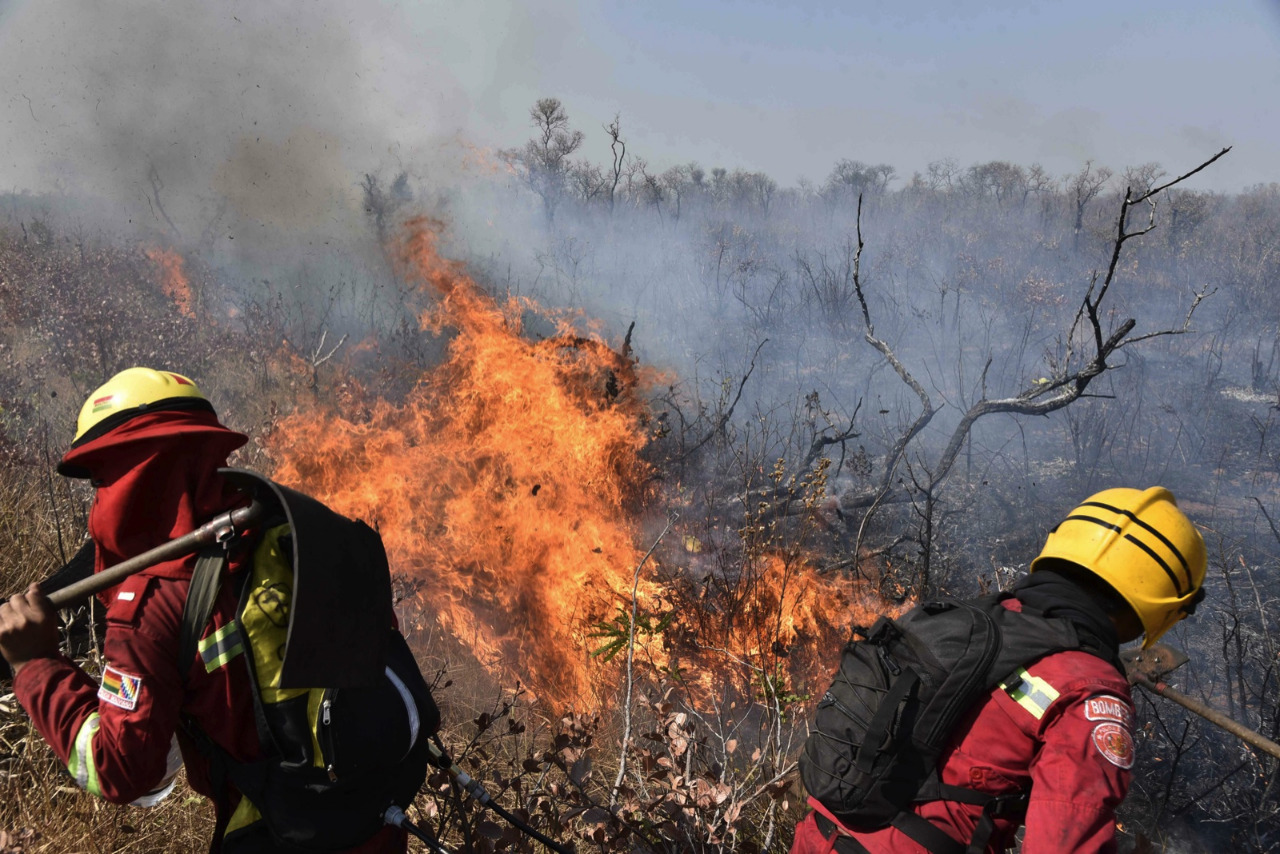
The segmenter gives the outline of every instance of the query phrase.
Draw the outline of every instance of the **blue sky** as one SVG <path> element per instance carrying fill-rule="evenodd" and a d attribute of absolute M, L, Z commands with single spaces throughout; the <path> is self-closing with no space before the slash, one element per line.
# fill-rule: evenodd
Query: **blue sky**
<path fill-rule="evenodd" d="M 619 113 L 631 151 L 659 170 L 683 162 L 767 171 L 783 185 L 822 180 L 840 157 L 894 165 L 905 179 L 932 160 L 1039 162 L 1055 176 L 1074 171 L 1087 159 L 1116 169 L 1156 160 L 1170 171 L 1189 168 L 1227 144 L 1236 150 L 1196 182 L 1200 188 L 1228 190 L 1280 180 L 1280 0 L 1032 3 L 908 2 L 571 2 L 560 0 L 258 3 L 247 0 L 89 3 L 76 0 L 0 0 L 0 187 L 7 189 L 81 188 L 135 193 L 149 163 L 160 163 L 172 186 L 190 172 L 193 191 L 214 192 L 238 181 L 238 193 L 270 182 L 240 180 L 255 169 L 269 171 L 272 151 L 297 165 L 299 152 L 319 152 L 313 174 L 290 179 L 335 180 L 347 187 L 367 169 L 431 161 L 438 171 L 458 149 L 513 147 L 529 136 L 527 110 L 537 97 L 557 96 L 588 138 L 585 155 L 603 161 L 608 153 L 602 126 Z"/>
<path fill-rule="evenodd" d="M 635 135 L 634 149 L 661 163 L 691 149 L 698 160 L 765 169 L 786 184 L 803 175 L 820 180 L 839 157 L 891 163 L 906 175 L 933 159 L 953 157 L 964 164 L 993 158 L 1041 164 L 1062 173 L 1088 158 L 1116 167 L 1156 160 L 1176 169 L 1229 143 L 1238 146 L 1211 183 L 1226 189 L 1280 178 L 1274 159 L 1280 136 L 1280 6 L 1272 0 L 1237 0 L 1214 4 L 1184 2 L 948 3 L 917 1 L 897 4 L 724 2 L 602 3 L 577 17 L 577 38 L 539 44 L 526 19 L 506 34 L 539 63 L 534 78 L 591 128 L 617 109 Z M 481 101 L 485 117 L 510 114 L 535 91 L 510 80 Z"/>

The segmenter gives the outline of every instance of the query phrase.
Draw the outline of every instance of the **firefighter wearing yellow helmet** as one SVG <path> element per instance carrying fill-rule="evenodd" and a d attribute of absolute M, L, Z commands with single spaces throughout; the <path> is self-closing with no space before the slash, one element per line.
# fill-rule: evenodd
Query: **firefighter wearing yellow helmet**
<path fill-rule="evenodd" d="M 263 688 L 254 684 L 258 634 L 242 628 L 258 613 L 235 590 L 271 571 L 284 580 L 270 587 L 274 603 L 293 580 L 282 541 L 298 542 L 294 528 L 281 525 L 266 531 L 248 531 L 203 556 L 178 552 L 97 595 L 104 607 L 103 670 L 98 682 L 59 651 L 58 616 L 38 584 L 0 604 L 0 652 L 13 673 L 13 691 L 34 724 L 81 788 L 112 803 L 150 806 L 169 794 L 184 763 L 190 788 L 214 801 L 215 827 L 211 850 L 227 854 L 282 850 L 334 850 L 372 854 L 403 854 L 408 836 L 403 827 L 380 827 L 380 813 L 394 799 L 377 790 L 378 805 L 353 819 L 356 793 L 377 788 L 366 781 L 341 791 L 342 803 L 265 791 L 269 781 L 316 789 L 316 775 L 334 774 L 333 765 L 314 765 L 304 701 L 301 726 L 289 719 L 291 741 L 262 738 L 258 723 L 268 719 L 255 703 Z M 226 427 L 192 379 L 172 371 L 135 367 L 117 373 L 90 394 L 80 411 L 71 445 L 57 467 L 64 476 L 89 479 L 95 490 L 87 524 L 92 546 L 81 552 L 97 573 L 188 533 L 206 521 L 249 501 L 222 467 L 248 437 Z M 395 786 L 425 777 L 425 736 L 435 725 L 426 717 L 410 717 L 406 705 L 397 712 L 413 731 L 413 762 L 388 763 L 384 777 Z M 372 615 L 370 637 L 393 623 L 391 602 L 375 594 L 364 611 Z M 367 566 L 353 540 L 336 540 L 346 565 Z M 305 739 L 307 754 L 289 752 L 291 773 L 275 773 L 279 756 Z M 269 646 L 278 681 L 285 643 Z M 325 513 L 320 524 L 355 526 L 315 503 Z M 281 820 L 277 802 L 298 807 Z M 289 622 L 287 639 L 295 644 L 297 624 Z M 366 577 L 378 592 L 382 581 L 371 572 Z M 233 776 L 232 767 L 255 770 Z M 292 699 L 307 701 L 305 688 Z"/>
<path fill-rule="evenodd" d="M 898 619 L 896 635 L 884 630 L 846 646 L 836 678 L 820 703 L 800 766 L 813 811 L 798 824 L 790 854 L 887 854 L 898 851 L 977 851 L 993 854 L 1013 848 L 1022 826 L 1021 851 L 1116 851 L 1116 810 L 1128 791 L 1136 753 L 1132 696 L 1118 657 L 1120 645 L 1144 636 L 1149 647 L 1201 600 L 1207 560 L 1203 539 L 1166 488 L 1110 489 L 1088 497 L 1054 528 L 1028 574 L 1007 591 L 962 603 L 1001 624 L 999 644 L 966 646 L 961 634 L 930 627 L 965 610 L 942 602 L 925 603 Z M 962 708 L 930 767 L 920 774 L 919 721 L 949 702 L 967 702 L 966 688 L 972 686 L 978 702 Z M 883 638 L 904 638 L 901 649 L 928 649 L 954 673 L 977 672 L 959 688 L 950 676 L 927 687 L 905 654 Z"/>
<path fill-rule="evenodd" d="M 73 448 L 104 434 L 130 418 L 146 412 L 180 409 L 204 409 L 213 412 L 213 407 L 190 378 L 173 372 L 140 367 L 134 367 L 119 372 L 92 393 L 82 406 L 77 422 L 76 433 L 72 443 Z"/>
<path fill-rule="evenodd" d="M 1151 646 L 1173 625 L 1193 612 L 1203 597 L 1202 587 L 1206 572 L 1206 549 L 1200 533 L 1178 507 L 1172 493 L 1161 486 L 1144 489 L 1115 488 L 1099 492 L 1079 504 L 1050 534 L 1041 553 L 1031 564 L 1032 573 L 1058 560 L 1079 566 L 1101 579 L 1125 600 L 1141 624 L 1145 648 Z"/>

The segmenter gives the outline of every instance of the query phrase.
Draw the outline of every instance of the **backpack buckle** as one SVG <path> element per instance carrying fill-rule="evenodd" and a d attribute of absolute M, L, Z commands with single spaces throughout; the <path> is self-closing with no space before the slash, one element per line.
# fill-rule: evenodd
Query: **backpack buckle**
<path fill-rule="evenodd" d="M 891 619 L 881 615 L 865 635 L 867 642 L 874 645 L 882 645 L 899 636 L 901 632 Z"/>
<path fill-rule="evenodd" d="M 1025 815 L 1029 802 L 1029 794 L 1024 791 L 1011 794 L 1001 795 L 993 798 L 984 806 L 983 812 L 993 818 L 1020 818 Z"/>
<path fill-rule="evenodd" d="M 1011 696 L 1025 685 L 1027 681 L 1021 671 L 1016 671 L 1001 682 L 1000 686 Z"/>

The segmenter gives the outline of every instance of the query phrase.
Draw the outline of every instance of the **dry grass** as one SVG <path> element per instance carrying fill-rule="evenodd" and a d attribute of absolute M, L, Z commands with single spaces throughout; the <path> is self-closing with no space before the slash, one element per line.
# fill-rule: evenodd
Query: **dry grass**
<path fill-rule="evenodd" d="M 0 780 L 0 831 L 19 843 L 0 848 L 6 854 L 45 852 L 52 854 L 107 854 L 113 852 L 193 852 L 206 848 L 212 828 L 212 810 L 204 799 L 190 791 L 181 777 L 173 794 L 154 808 L 139 809 L 109 804 L 78 789 L 56 757 L 23 717 L 3 710 L 0 726 L 0 749 L 6 754 Z"/>

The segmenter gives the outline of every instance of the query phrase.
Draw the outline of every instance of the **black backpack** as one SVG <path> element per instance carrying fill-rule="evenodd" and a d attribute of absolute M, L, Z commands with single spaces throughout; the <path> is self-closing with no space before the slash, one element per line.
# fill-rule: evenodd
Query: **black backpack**
<path fill-rule="evenodd" d="M 1024 814 L 1029 793 L 999 798 L 967 788 L 942 785 L 935 766 L 960 718 L 1000 683 L 1015 692 L 1018 669 L 1046 655 L 1063 650 L 1084 649 L 1107 659 L 1112 654 L 1067 618 L 1046 618 L 1026 607 L 1019 613 L 1001 605 L 1008 593 L 971 600 L 940 599 L 920 604 L 894 621 L 882 616 L 864 636 L 846 645 L 832 685 L 817 705 L 814 722 L 798 764 L 806 790 L 851 830 L 873 831 L 893 825 L 932 852 L 984 851 L 996 818 Z M 913 803 L 939 799 L 983 805 L 984 815 L 968 848 L 910 810 Z"/>
<path fill-rule="evenodd" d="M 215 546 L 198 557 L 184 612 L 179 654 L 184 666 L 199 654 L 209 666 L 238 647 L 244 652 L 227 666 L 247 666 L 253 691 L 255 722 L 265 758 L 253 763 L 236 763 L 189 719 L 183 727 L 210 762 L 210 777 L 219 794 L 228 780 L 260 813 L 274 851 L 331 851 L 353 848 L 379 832 L 388 806 L 408 807 L 424 782 L 429 758 L 429 739 L 439 729 L 440 713 L 404 637 L 394 629 L 389 569 L 380 536 L 364 523 L 346 519 L 314 499 L 244 470 L 223 469 L 222 474 L 269 508 L 268 521 L 254 543 L 252 566 L 234 578 L 226 574 L 226 551 Z M 222 582 L 230 578 L 239 585 L 236 622 L 202 639 Z M 212 850 L 219 850 L 229 815 L 228 804 L 220 802 Z"/>

